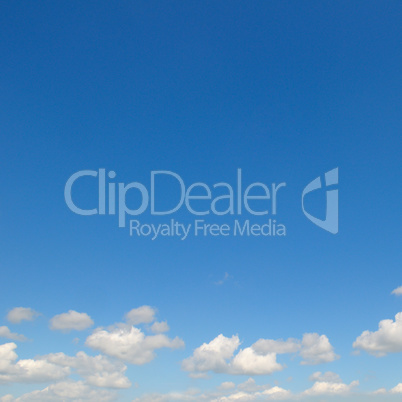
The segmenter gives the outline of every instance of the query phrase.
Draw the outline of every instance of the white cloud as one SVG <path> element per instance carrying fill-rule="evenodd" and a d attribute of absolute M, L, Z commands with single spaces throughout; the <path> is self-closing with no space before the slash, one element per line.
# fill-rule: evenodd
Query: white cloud
<path fill-rule="evenodd" d="M 73 357 L 65 355 L 64 353 L 51 354 L 43 357 L 47 361 L 56 365 L 75 369 L 76 373 L 85 379 L 87 384 L 99 387 L 116 388 L 129 388 L 131 384 L 127 377 L 124 374 L 127 368 L 124 364 L 118 361 L 113 361 L 104 356 L 100 355 L 92 357 L 87 355 L 84 351 L 80 351 Z"/>
<path fill-rule="evenodd" d="M 111 357 L 101 355 L 91 356 L 82 351 L 78 352 L 75 356 L 69 356 L 61 352 L 35 357 L 35 359 L 18 359 L 16 343 L 7 343 L 0 346 L 0 384 L 48 382 L 53 384 L 43 389 L 37 390 L 16 398 L 11 395 L 6 395 L 0 398 L 0 402 L 21 401 L 102 401 L 114 400 L 119 396 L 115 392 L 97 389 L 102 388 L 124 389 L 131 387 L 131 383 L 126 374 L 127 367 L 121 360 L 127 361 L 134 364 L 143 364 L 152 360 L 155 356 L 155 350 L 162 348 L 178 348 L 184 346 L 184 342 L 177 337 L 172 339 L 161 332 L 169 331 L 168 322 L 163 321 L 154 323 L 150 327 L 146 326 L 144 330 L 151 330 L 155 334 L 148 335 L 141 330 L 127 323 L 120 323 L 107 328 L 97 328 L 87 339 L 86 344 L 91 347 L 103 351 Z M 94 323 L 86 313 L 70 312 L 54 316 L 50 323 L 50 328 L 60 330 L 83 329 Z M 127 314 L 127 319 L 132 322 L 144 323 L 154 319 L 155 311 L 144 306 Z M 0 335 L 14 338 L 22 339 L 20 334 L 14 334 L 6 327 L 0 327 Z"/>
<path fill-rule="evenodd" d="M 282 366 L 276 362 L 276 353 L 259 354 L 251 347 L 240 350 L 235 356 L 234 353 L 240 346 L 240 341 L 238 336 L 226 337 L 221 334 L 208 343 L 205 343 L 194 350 L 193 355 L 182 362 L 182 367 L 184 371 L 207 373 L 209 370 L 217 373 L 225 373 L 245 375 L 252 375 L 269 374 L 282 369 Z"/>
<path fill-rule="evenodd" d="M 8 327 L 6 326 L 0 326 L 0 337 L 1 337 L 12 340 L 19 341 L 25 341 L 28 339 L 23 335 L 21 335 L 17 333 L 12 333 Z"/>
<path fill-rule="evenodd" d="M 277 386 L 273 387 L 267 384 L 261 385 L 257 385 L 253 379 L 249 378 L 245 383 L 240 384 L 237 386 L 233 383 L 223 383 L 214 390 L 210 391 L 202 392 L 198 390 L 190 389 L 183 392 L 174 392 L 166 394 L 148 394 L 134 400 L 134 402 L 161 402 L 184 401 L 188 401 L 197 402 L 201 401 L 212 402 L 229 402 L 234 401 L 239 402 L 252 401 L 256 400 L 261 401 L 267 401 L 288 399 L 292 396 L 291 392 Z"/>
<path fill-rule="evenodd" d="M 162 322 L 154 322 L 150 328 L 152 332 L 157 333 L 161 333 L 168 332 L 170 328 L 166 321 Z"/>
<path fill-rule="evenodd" d="M 330 343 L 328 337 L 325 335 L 320 335 L 316 333 L 308 333 L 303 335 L 301 345 L 300 356 L 305 360 L 300 364 L 311 365 L 332 362 L 340 357 L 334 353 L 333 347 Z"/>
<path fill-rule="evenodd" d="M 252 346 L 239 351 L 239 352 L 233 359 L 230 366 L 229 372 L 234 374 L 247 375 L 267 375 L 283 369 L 283 366 L 276 361 L 276 353 L 270 353 L 262 355 L 256 353 Z"/>
<path fill-rule="evenodd" d="M 330 343 L 328 337 L 325 335 L 320 335 L 316 333 L 306 333 L 301 340 L 290 338 L 285 341 L 283 340 L 261 339 L 256 342 L 252 347 L 259 353 L 274 353 L 278 354 L 297 353 L 304 359 L 301 364 L 319 364 L 334 361 L 340 357 L 334 353 L 333 347 Z"/>
<path fill-rule="evenodd" d="M 387 390 L 387 389 L 383 387 L 374 391 L 369 394 L 372 395 L 395 395 L 402 394 L 402 383 L 399 383 L 393 388 L 388 391 Z M 399 396 L 398 398 L 400 398 Z M 392 400 L 394 400 L 393 398 Z"/>
<path fill-rule="evenodd" d="M 7 315 L 7 320 L 12 323 L 17 324 L 25 320 L 28 321 L 32 321 L 40 314 L 34 310 L 30 308 L 20 307 L 14 307 Z"/>
<path fill-rule="evenodd" d="M 291 392 L 277 386 L 272 387 L 267 384 L 258 386 L 252 378 L 237 386 L 233 383 L 229 382 L 223 383 L 214 390 L 205 392 L 192 389 L 182 392 L 175 392 L 164 394 L 158 394 L 156 393 L 144 395 L 134 400 L 134 402 L 162 402 L 183 401 L 200 402 L 198 401 L 213 402 L 229 402 L 234 401 L 239 402 L 252 401 L 256 400 L 263 401 L 282 400 L 291 398 Z"/>
<path fill-rule="evenodd" d="M 305 391 L 301 393 L 301 396 L 309 396 L 332 395 L 340 395 L 344 396 L 351 393 L 352 389 L 359 385 L 359 381 L 354 381 L 349 384 L 342 383 L 343 382 L 338 374 L 331 372 L 322 373 L 320 372 L 316 372 L 311 375 L 309 379 L 314 382 L 313 386 Z"/>
<path fill-rule="evenodd" d="M 98 328 L 86 339 L 86 345 L 92 348 L 100 351 L 107 355 L 112 356 L 130 363 L 140 365 L 150 362 L 155 356 L 154 350 L 162 348 L 169 348 L 176 349 L 184 346 L 184 342 L 178 338 L 171 339 L 162 334 L 147 336 L 139 329 L 127 324 L 117 324 L 106 329 Z"/>
<path fill-rule="evenodd" d="M 310 381 L 315 382 L 322 382 L 337 383 L 341 383 L 342 381 L 339 375 L 335 373 L 331 372 L 322 373 L 320 372 L 314 372 L 309 378 Z"/>
<path fill-rule="evenodd" d="M 35 360 L 31 359 L 17 360 L 18 356 L 14 351 L 18 346 L 14 343 L 7 343 L 0 346 L 0 383 L 26 383 L 32 383 L 52 381 L 63 379 L 71 373 L 68 367 L 61 367 L 44 360 Z"/>
<path fill-rule="evenodd" d="M 262 392 L 261 393 L 262 399 L 271 400 L 278 400 L 289 399 L 291 396 L 291 392 L 280 387 L 276 386 L 273 387 L 268 389 Z"/>
<path fill-rule="evenodd" d="M 304 335 L 302 340 L 293 339 L 283 340 L 261 339 L 250 346 L 239 350 L 238 354 L 234 354 L 241 344 L 238 336 L 226 337 L 221 334 L 211 341 L 202 345 L 194 350 L 193 355 L 182 362 L 182 369 L 191 373 L 190 376 L 195 378 L 199 377 L 203 377 L 210 371 L 217 373 L 222 373 L 246 375 L 267 375 L 283 369 L 283 366 L 277 362 L 277 354 L 294 353 L 299 353 L 303 360 L 301 364 L 318 364 L 330 362 L 340 357 L 335 354 L 332 346 L 326 336 L 313 333 Z"/>
<path fill-rule="evenodd" d="M 211 341 L 212 342 L 202 344 L 201 346 L 195 349 L 192 356 L 182 361 L 182 366 L 183 370 L 191 372 L 206 372 L 211 371 L 218 372 L 227 372 L 229 368 L 228 360 L 232 358 L 235 352 L 238 348 L 240 344 L 239 336 L 233 336 L 230 338 L 224 336 L 221 334 Z"/>
<path fill-rule="evenodd" d="M 301 396 L 306 396 L 329 395 L 346 395 L 351 392 L 353 388 L 359 385 L 359 381 L 352 381 L 349 385 L 342 382 L 336 381 L 337 382 L 323 381 L 320 380 L 315 382 L 311 388 L 303 392 Z"/>
<path fill-rule="evenodd" d="M 15 352 L 16 346 L 14 343 L 8 343 L 0 346 L 0 383 L 31 383 L 55 381 L 64 379 L 72 373 L 72 370 L 81 377 L 86 380 L 86 384 L 98 387 L 113 388 L 129 388 L 131 384 L 125 374 L 127 368 L 122 362 L 111 360 L 105 356 L 100 355 L 92 357 L 81 351 L 74 356 L 69 356 L 62 353 L 56 353 L 38 357 L 34 360 L 30 359 L 24 360 L 18 360 L 18 356 Z"/>
<path fill-rule="evenodd" d="M 152 322 L 155 318 L 156 310 L 149 306 L 144 305 L 138 308 L 133 309 L 125 315 L 125 318 L 128 324 L 135 325 Z"/>
<path fill-rule="evenodd" d="M 115 401 L 117 398 L 117 394 L 111 391 L 105 390 L 94 389 L 88 385 L 81 381 L 66 381 L 50 385 L 43 389 L 30 392 L 21 396 L 22 397 L 5 400 L 11 402 L 30 402 L 36 401 L 43 402 L 47 401 L 54 402 L 81 401 L 92 402 L 106 402 Z"/>
<path fill-rule="evenodd" d="M 359 385 L 359 381 L 353 381 L 347 384 L 342 381 L 338 374 L 331 372 L 322 373 L 318 371 L 309 377 L 314 383 L 312 387 L 302 392 L 295 394 L 288 390 L 278 386 L 272 386 L 268 384 L 259 385 L 252 377 L 240 384 L 236 385 L 232 382 L 225 382 L 213 389 L 208 391 L 203 391 L 191 388 L 182 392 L 172 392 L 164 394 L 155 393 L 147 394 L 135 399 L 134 402 L 171 402 L 175 401 L 202 402 L 233 402 L 287 400 L 303 400 L 310 401 L 314 400 L 321 401 L 328 400 L 346 400 L 350 401 L 361 400 L 366 400 L 381 401 L 385 400 L 384 396 L 396 396 L 402 394 L 402 382 L 388 392 L 384 387 L 378 390 L 370 393 L 359 393 L 355 388 Z"/>
<path fill-rule="evenodd" d="M 84 330 L 92 326 L 94 323 L 90 316 L 85 313 L 80 313 L 70 309 L 67 313 L 63 313 L 59 315 L 54 316 L 50 321 L 50 328 L 53 330 L 58 330 L 66 332 L 73 330 L 77 330 L 79 331 Z"/>
<path fill-rule="evenodd" d="M 395 289 L 390 293 L 395 295 L 398 296 L 402 295 L 402 286 L 399 286 L 399 287 Z"/>
<path fill-rule="evenodd" d="M 305 391 L 305 395 L 313 396 L 314 395 L 333 395 L 346 394 L 350 392 L 352 388 L 358 385 L 359 383 L 358 381 L 354 381 L 349 385 L 342 383 L 316 382 L 311 388 Z"/>
<path fill-rule="evenodd" d="M 395 315 L 395 322 L 391 319 L 381 320 L 378 326 L 378 331 L 373 332 L 366 330 L 359 336 L 353 344 L 354 349 L 355 348 L 364 350 L 376 356 L 383 356 L 389 353 L 402 352 L 402 311 Z"/>

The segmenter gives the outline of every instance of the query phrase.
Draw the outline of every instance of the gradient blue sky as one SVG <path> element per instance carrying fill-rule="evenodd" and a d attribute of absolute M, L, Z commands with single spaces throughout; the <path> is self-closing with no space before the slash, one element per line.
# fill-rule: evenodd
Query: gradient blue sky
<path fill-rule="evenodd" d="M 114 2 L 98 1 L 8 1 L 0 5 L 1 188 L 0 213 L 2 325 L 31 339 L 27 342 L 18 342 L 17 354 L 22 360 L 59 352 L 74 356 L 80 350 L 92 356 L 100 352 L 84 344 L 95 328 L 121 322 L 128 311 L 147 304 L 157 310 L 158 320 L 168 320 L 170 338 L 179 337 L 186 346 L 176 350 L 157 350 L 155 359 L 144 365 L 125 363 L 132 388 L 120 390 L 118 400 L 127 401 L 152 392 L 167 393 L 196 387 L 205 392 L 225 381 L 240 383 L 252 376 L 258 384 L 276 384 L 297 394 L 313 386 L 308 377 L 316 371 L 338 373 L 346 384 L 359 380 L 358 392 L 363 393 L 385 387 L 388 391 L 401 382 L 402 326 L 395 350 L 380 358 L 363 351 L 355 356 L 353 342 L 364 330 L 377 331 L 379 321 L 392 318 L 402 310 L 402 298 L 390 292 L 402 284 L 400 240 L 401 114 L 401 3 L 397 1 L 220 1 Z M 168 238 L 154 240 L 130 237 L 127 229 L 118 228 L 116 216 L 77 216 L 67 208 L 63 194 L 66 181 L 77 170 L 101 168 L 116 171 L 116 181 L 148 183 L 151 170 L 170 170 L 179 174 L 186 183 L 236 183 L 236 169 L 242 168 L 244 182 L 286 182 L 277 217 L 287 228 L 286 238 Z M 288 366 L 282 371 L 260 376 L 209 372 L 209 379 L 192 379 L 180 366 L 202 343 L 208 343 L 221 334 L 229 338 L 237 334 L 245 349 L 260 339 L 301 338 L 307 332 L 327 336 L 339 359 L 324 364 L 300 365 L 300 357 L 278 354 L 277 361 Z M 301 212 L 301 191 L 311 180 L 339 166 L 339 233 L 335 236 L 313 225 Z M 50 318 L 70 310 L 88 314 L 94 322 L 93 328 L 62 333 L 48 328 Z M 18 396 L 51 384 L 2 381 L 0 395 Z M 10 309 L 23 306 L 41 313 L 34 321 L 15 324 L 5 318 Z M 89 208 L 97 202 L 96 186 L 88 179 L 88 187 L 79 187 L 80 202 Z M 183 209 L 173 218 L 190 224 L 195 218 Z M 151 217 L 148 211 L 139 220 L 164 224 L 167 218 Z M 309 206 L 320 216 L 324 195 Z M 264 223 L 268 219 L 243 214 L 242 218 Z M 219 223 L 234 222 L 233 215 L 215 219 Z M 165 185 L 166 203 L 173 195 L 170 187 Z"/>

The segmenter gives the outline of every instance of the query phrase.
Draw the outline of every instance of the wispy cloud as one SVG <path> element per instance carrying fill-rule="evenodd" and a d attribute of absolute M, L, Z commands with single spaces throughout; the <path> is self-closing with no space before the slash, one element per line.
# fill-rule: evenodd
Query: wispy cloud
<path fill-rule="evenodd" d="M 220 286 L 227 282 L 228 281 L 232 279 L 233 279 L 233 275 L 232 277 L 228 272 L 225 272 L 224 277 L 222 279 L 215 282 L 214 283 L 215 285 Z"/>

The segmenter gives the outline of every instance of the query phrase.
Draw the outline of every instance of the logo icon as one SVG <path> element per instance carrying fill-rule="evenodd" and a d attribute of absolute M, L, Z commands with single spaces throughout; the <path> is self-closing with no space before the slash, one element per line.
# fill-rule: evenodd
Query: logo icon
<path fill-rule="evenodd" d="M 304 188 L 302 195 L 302 208 L 304 213 L 308 219 L 321 228 L 333 234 L 338 233 L 338 189 L 332 189 L 326 190 L 326 216 L 324 221 L 315 217 L 307 212 L 304 207 L 304 199 L 305 195 L 314 191 L 322 188 L 321 177 L 317 177 Z M 338 184 L 338 167 L 325 173 L 325 187 L 327 187 Z"/>

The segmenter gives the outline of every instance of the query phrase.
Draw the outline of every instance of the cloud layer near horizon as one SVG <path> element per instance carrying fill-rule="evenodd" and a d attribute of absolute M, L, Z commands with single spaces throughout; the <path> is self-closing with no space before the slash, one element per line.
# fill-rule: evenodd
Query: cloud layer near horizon
<path fill-rule="evenodd" d="M 66 313 L 55 315 L 49 322 L 49 328 L 66 333 L 73 330 L 87 332 L 83 346 L 101 353 L 96 355 L 80 350 L 71 355 L 61 352 L 45 354 L 26 359 L 18 357 L 16 342 L 27 340 L 24 335 L 12 331 L 6 326 L 0 326 L 0 337 L 14 341 L 0 344 L 0 384 L 48 384 L 16 398 L 10 394 L 1 397 L 0 402 L 43 401 L 118 401 L 118 390 L 132 388 L 132 383 L 127 375 L 127 364 L 144 365 L 155 359 L 157 350 L 162 348 L 175 349 L 184 347 L 184 341 L 178 337 L 171 338 L 166 334 L 170 329 L 167 321 L 156 321 L 157 310 L 149 306 L 140 306 L 124 314 L 124 321 L 105 327 L 89 328 L 94 325 L 93 319 L 86 313 L 70 310 Z M 271 375 L 286 368 L 280 361 L 280 355 L 288 354 L 298 359 L 298 364 L 305 366 L 330 363 L 339 358 L 326 335 L 315 333 L 305 333 L 301 338 L 275 339 L 261 338 L 249 346 L 243 346 L 238 334 L 227 337 L 222 334 L 194 349 L 192 354 L 181 362 L 181 368 L 194 378 L 206 377 L 212 373 L 230 375 L 241 375 L 252 376 Z M 287 386 L 259 384 L 252 378 L 237 385 L 230 381 L 224 382 L 214 390 L 202 391 L 191 389 L 181 392 L 161 394 L 146 394 L 134 400 L 139 402 L 180 400 L 185 401 L 213 401 L 217 402 L 234 401 L 283 400 L 308 399 L 313 397 L 366 395 L 373 399 L 402 394 L 402 382 L 388 390 L 381 388 L 366 394 L 358 392 L 359 381 L 353 378 L 344 383 L 339 375 L 331 371 L 325 372 L 315 371 L 310 376 L 311 386 L 294 394 Z M 395 315 L 395 320 L 380 320 L 377 332 L 365 331 L 354 341 L 353 346 L 379 357 L 391 353 L 402 352 L 402 312 Z M 31 321 L 40 314 L 29 308 L 18 307 L 10 311 L 7 316 L 8 321 L 15 325 L 25 321 Z"/>

